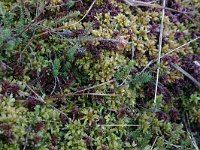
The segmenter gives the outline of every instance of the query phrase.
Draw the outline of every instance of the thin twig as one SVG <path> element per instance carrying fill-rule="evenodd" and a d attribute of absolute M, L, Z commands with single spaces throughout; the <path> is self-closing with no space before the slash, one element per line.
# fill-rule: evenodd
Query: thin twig
<path fill-rule="evenodd" d="M 57 81 L 55 76 L 54 78 L 54 86 L 50 94 L 51 96 L 53 94 L 56 88 L 57 84 L 56 85 Z"/>
<path fill-rule="evenodd" d="M 159 78 L 160 68 L 161 55 L 162 49 L 162 43 L 163 33 L 164 23 L 165 9 L 164 10 L 165 6 L 165 0 L 163 0 L 163 3 L 162 16 L 160 29 L 159 44 L 159 46 L 158 51 L 159 51 L 158 55 L 158 59 L 157 64 L 158 65 L 157 68 L 158 66 L 157 71 L 156 79 L 155 94 L 154 103 L 156 103 L 157 96 L 158 84 L 159 80 L 158 82 Z"/>
<path fill-rule="evenodd" d="M 134 43 L 132 43 L 131 53 L 132 51 L 131 59 L 133 60 L 134 59 L 135 51 Z"/>
<path fill-rule="evenodd" d="M 60 81 L 58 77 L 56 77 L 57 82 L 60 89 L 61 94 L 63 94 L 63 90 L 61 86 Z"/>
<path fill-rule="evenodd" d="M 186 43 L 185 43 L 182 45 L 168 52 L 161 56 L 161 58 L 162 58 L 174 52 L 179 50 L 183 47 L 190 44 L 191 43 L 199 39 L 200 39 L 200 36 L 199 36 L 194 39 Z"/>
<path fill-rule="evenodd" d="M 38 18 L 42 15 L 43 11 L 41 11 L 38 15 L 38 8 L 39 10 L 38 5 L 38 1 L 36 1 L 37 4 L 36 8 L 37 6 L 36 11 L 36 15 L 34 19 L 18 34 L 14 36 L 17 37 L 18 37 L 22 34 L 28 30 L 30 30 L 28 29 L 36 23 L 37 25 L 37 22 L 36 22 Z M 44 9 L 44 8 L 43 7 L 43 9 Z"/>
<path fill-rule="evenodd" d="M 64 95 L 58 95 L 47 97 L 46 100 L 50 100 L 54 99 L 63 98 L 71 96 L 87 95 L 100 96 L 117 96 L 116 94 L 112 94 L 98 93 L 81 93 L 87 91 L 88 91 L 88 90 L 96 88 L 102 86 L 107 85 L 107 84 L 115 82 L 115 80 L 113 79 L 111 80 L 110 80 L 106 82 L 90 87 L 77 91 L 73 93 L 69 93 Z M 26 84 L 27 88 L 35 94 L 39 99 L 39 101 L 46 103 L 46 101 L 33 90 L 30 86 Z"/>
<path fill-rule="evenodd" d="M 160 5 L 151 3 L 149 2 L 145 2 L 133 0 L 124 0 L 125 3 L 131 6 L 142 6 L 154 8 L 160 9 L 164 9 L 170 11 L 182 14 L 186 17 L 191 21 L 196 24 L 200 25 L 199 22 L 193 19 L 189 16 L 186 14 L 194 14 L 192 13 L 198 14 L 194 12 L 184 12 L 177 10 L 167 7 L 164 7 Z"/>
<path fill-rule="evenodd" d="M 171 143 L 168 141 L 164 139 L 164 141 L 165 141 L 167 145 L 174 146 L 172 147 L 179 148 L 180 150 L 181 146 L 180 145 L 176 145 Z"/>
<path fill-rule="evenodd" d="M 150 150 L 153 150 L 153 148 L 158 138 L 158 136 L 156 136 L 155 141 L 154 139 L 153 145 L 152 145 Z"/>
<path fill-rule="evenodd" d="M 1 69 L 4 70 L 3 68 L 7 69 L 7 68 L 11 70 L 13 70 L 13 68 L 12 68 L 8 65 L 5 63 L 1 61 L 0 62 L 0 71 Z"/>
<path fill-rule="evenodd" d="M 103 124 L 105 125 L 101 125 L 99 126 L 106 127 L 137 127 L 142 125 L 136 125 L 122 124 L 113 124 L 109 125 L 107 124 Z"/>
<path fill-rule="evenodd" d="M 34 22 L 35 24 L 35 21 L 39 18 L 41 14 L 40 14 L 34 18 L 21 32 L 18 34 L 14 36 L 17 37 L 18 37 L 29 29 L 33 24 Z"/>
<path fill-rule="evenodd" d="M 131 69 L 130 69 L 128 74 L 119 86 L 120 87 L 124 85 L 128 78 L 131 71 Z"/>
<path fill-rule="evenodd" d="M 111 80 L 110 80 L 106 82 L 96 85 L 95 85 L 91 87 L 86 88 L 75 92 L 70 94 L 75 94 L 79 93 L 92 89 L 105 85 L 115 82 L 115 80 L 113 79 Z"/>
<path fill-rule="evenodd" d="M 38 97 L 34 97 L 34 99 L 38 100 L 43 103 L 52 108 L 58 112 L 64 115 L 65 116 L 67 116 L 67 114 L 66 114 L 62 111 L 58 109 L 52 105 L 47 103 L 40 95 L 39 97 L 39 93 L 38 95 L 30 86 L 26 84 L 26 87 L 36 95 Z"/>
<path fill-rule="evenodd" d="M 125 3 L 131 6 L 142 6 L 156 8 L 169 10 L 170 11 L 179 13 L 184 14 L 192 14 L 196 12 L 184 12 L 173 9 L 168 7 L 164 7 L 158 4 L 156 4 L 147 2 L 132 0 L 123 0 Z"/>
<path fill-rule="evenodd" d="M 138 75 L 142 74 L 152 63 L 157 62 L 155 60 L 151 60 L 143 69 L 144 70 L 140 71 Z"/>
<path fill-rule="evenodd" d="M 40 95 L 39 97 L 39 93 L 38 95 L 27 83 L 26 86 L 26 87 L 38 97 L 37 99 L 41 102 L 45 103 L 46 105 L 46 103 L 42 97 Z"/>
<path fill-rule="evenodd" d="M 189 16 L 185 13 L 183 13 L 183 15 L 195 24 L 198 24 L 196 25 L 200 26 L 200 23 Z"/>
<path fill-rule="evenodd" d="M 67 25 L 69 26 L 73 26 L 81 22 L 89 13 L 94 5 L 96 1 L 97 0 L 94 0 L 89 8 L 86 12 L 84 16 L 79 20 L 76 22 L 72 24 Z M 61 30 L 65 28 L 66 27 L 62 26 L 58 28 L 60 30 L 61 28 Z"/>
<path fill-rule="evenodd" d="M 47 104 L 46 101 L 53 101 L 59 99 L 64 99 L 68 97 L 79 96 L 89 96 L 87 95 L 96 96 L 105 96 L 114 97 L 118 96 L 118 94 L 114 94 L 100 93 L 80 93 L 76 94 L 71 93 L 67 94 L 62 94 L 50 96 L 47 96 L 43 101 L 41 100 L 39 101 L 44 102 Z M 21 102 L 25 101 L 20 99 L 22 98 L 21 97 L 16 97 L 15 99 Z M 33 98 L 37 100 L 37 98 L 30 96 L 29 97 Z"/>
<path fill-rule="evenodd" d="M 178 47 L 164 54 L 160 57 L 162 59 L 172 53 L 183 49 L 180 48 L 182 48 L 197 40 L 200 38 L 200 36 L 196 38 Z M 145 67 L 141 72 L 143 72 L 151 65 L 157 61 L 157 59 L 153 59 L 155 60 L 151 60 Z"/>
<path fill-rule="evenodd" d="M 27 131 L 27 133 L 24 146 L 23 149 L 24 150 L 25 150 L 27 145 L 28 145 L 28 141 L 29 135 L 32 127 L 33 126 L 29 125 Z"/>
<path fill-rule="evenodd" d="M 193 77 L 187 72 L 186 71 L 176 64 L 172 63 L 172 66 L 176 69 L 182 73 L 192 81 L 199 87 L 200 87 L 200 83 Z"/>
<path fill-rule="evenodd" d="M 188 119 L 188 115 L 187 114 L 183 116 L 183 123 L 185 126 L 185 127 L 190 139 L 191 139 L 191 141 L 195 149 L 195 150 L 199 150 L 199 148 L 193 135 L 191 132 L 190 127 L 190 123 Z"/>
<path fill-rule="evenodd" d="M 73 96 L 82 96 L 86 95 L 99 96 L 109 96 L 113 97 L 117 96 L 117 94 L 113 94 L 99 93 L 78 93 L 76 94 L 72 93 L 68 93 L 70 94 L 57 95 L 51 96 L 47 98 L 63 98 Z"/>

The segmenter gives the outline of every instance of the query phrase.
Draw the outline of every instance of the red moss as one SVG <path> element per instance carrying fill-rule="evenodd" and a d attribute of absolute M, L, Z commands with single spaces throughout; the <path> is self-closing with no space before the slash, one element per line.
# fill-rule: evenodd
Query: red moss
<path fill-rule="evenodd" d="M 74 37 L 78 37 L 82 35 L 83 35 L 84 31 L 84 29 L 75 29 L 77 30 L 73 30 L 71 36 L 71 37 L 76 38 Z"/>
<path fill-rule="evenodd" d="M 101 125 L 106 123 L 106 122 L 105 118 L 101 117 L 100 117 L 98 121 L 98 125 L 99 123 Z"/>
<path fill-rule="evenodd" d="M 45 124 L 43 122 L 39 122 L 35 124 L 35 128 L 34 128 L 36 132 L 42 131 L 45 127 Z"/>
<path fill-rule="evenodd" d="M 32 97 L 28 97 L 24 103 L 25 107 L 29 109 L 29 111 L 34 111 L 36 106 L 39 105 L 43 104 L 38 100 L 36 99 L 37 98 L 37 97 L 33 94 L 29 95 Z M 36 97 L 35 99 L 34 97 L 35 97 Z"/>
<path fill-rule="evenodd" d="M 58 136 L 54 134 L 52 134 L 51 137 L 51 142 L 53 146 L 57 145 L 58 141 Z"/>
<path fill-rule="evenodd" d="M 158 37 L 158 36 L 160 32 L 160 25 L 155 23 L 152 24 L 152 26 L 151 24 L 149 29 L 150 31 L 148 34 L 152 36 L 153 35 L 157 37 Z"/>
<path fill-rule="evenodd" d="M 175 108 L 172 108 L 169 113 L 172 121 L 176 121 L 180 119 L 180 115 L 179 111 Z"/>
<path fill-rule="evenodd" d="M 2 85 L 2 89 L 1 94 L 6 95 L 10 95 L 12 93 L 13 94 L 18 95 L 18 93 L 20 89 L 19 85 L 15 84 L 12 84 L 6 81 L 4 81 Z"/>
<path fill-rule="evenodd" d="M 14 76 L 18 77 L 23 75 L 24 69 L 24 67 L 22 66 L 16 65 L 14 68 Z"/>
<path fill-rule="evenodd" d="M 76 1 L 74 7 L 73 6 L 74 10 L 77 10 L 81 12 L 81 13 L 85 13 L 87 8 L 89 7 L 87 6 L 86 6 L 82 0 L 78 0 L 80 1 Z"/>
<path fill-rule="evenodd" d="M 192 55 L 189 55 L 185 57 L 181 60 L 182 65 L 181 65 L 185 71 L 186 71 L 191 75 L 197 80 L 200 81 L 200 67 L 196 64 L 199 63 L 200 63 L 200 55 L 194 54 L 190 54 Z"/>
<path fill-rule="evenodd" d="M 163 100 L 168 103 L 172 101 L 172 95 L 168 88 L 163 86 L 159 85 L 158 90 L 158 95 L 162 95 L 161 94 L 163 95 Z M 145 93 L 145 99 L 150 100 L 154 98 L 155 90 L 155 85 L 151 84 L 147 84 L 149 85 L 146 85 L 144 89 Z"/>
<path fill-rule="evenodd" d="M 192 38 L 196 38 L 200 36 L 200 32 L 194 30 L 193 29 L 191 33 L 192 37 Z"/>
<path fill-rule="evenodd" d="M 165 113 L 161 111 L 157 111 L 159 112 L 156 112 L 156 118 L 158 118 L 158 120 L 170 121 L 169 120 L 169 116 Z"/>
<path fill-rule="evenodd" d="M 100 59 L 100 49 L 95 45 L 91 42 L 88 42 L 86 45 L 87 52 L 88 50 L 92 55 L 94 58 L 95 59 Z"/>
<path fill-rule="evenodd" d="M 102 5 L 98 6 L 95 5 L 88 15 L 86 16 L 85 21 L 92 22 L 96 19 L 95 18 L 96 14 L 103 13 L 101 14 L 107 13 L 109 12 L 111 16 L 115 16 L 119 14 L 120 12 L 120 11 L 119 7 L 113 5 L 110 0 L 106 0 Z"/>
<path fill-rule="evenodd" d="M 100 44 L 96 47 L 99 49 L 110 51 L 114 51 L 117 50 L 117 43 L 116 42 L 108 41 L 100 41 Z"/>
<path fill-rule="evenodd" d="M 42 141 L 42 137 L 37 135 L 33 137 L 33 140 L 34 144 L 37 144 L 41 142 Z"/>
<path fill-rule="evenodd" d="M 94 19 L 92 23 L 94 29 L 99 29 L 100 25 L 100 22 L 96 19 Z"/>
<path fill-rule="evenodd" d="M 175 35 L 175 39 L 179 41 L 185 37 L 185 33 L 181 32 L 176 32 Z"/>
<path fill-rule="evenodd" d="M 108 148 L 104 145 L 102 145 L 100 149 L 101 150 L 108 150 Z"/>
<path fill-rule="evenodd" d="M 163 59 L 164 62 L 167 62 L 171 67 L 171 64 L 177 64 L 179 60 L 177 56 L 173 55 L 174 56 L 165 56 Z"/>
<path fill-rule="evenodd" d="M 119 118 L 123 118 L 127 115 L 128 111 L 128 108 L 127 107 L 123 107 L 119 109 L 117 113 L 117 117 Z"/>
<path fill-rule="evenodd" d="M 48 68 L 46 68 L 42 70 L 41 75 L 39 79 L 41 85 L 43 90 L 44 90 L 46 94 L 50 94 L 52 92 L 55 85 L 55 79 L 53 75 L 52 70 Z M 72 72 L 68 74 L 68 79 L 65 77 L 61 75 L 58 76 L 59 82 L 60 85 L 58 87 L 58 82 L 57 85 L 54 91 L 56 92 L 60 91 L 60 86 L 63 89 L 67 88 L 68 87 L 73 83 L 75 79 L 75 76 Z"/>
<path fill-rule="evenodd" d="M 71 111 L 72 116 L 73 120 L 81 118 L 83 115 L 78 107 L 74 107 Z"/>
<path fill-rule="evenodd" d="M 69 122 L 69 118 L 63 114 L 61 112 L 60 116 L 60 120 L 63 125 L 64 125 Z"/>
<path fill-rule="evenodd" d="M 1 138 L 1 142 L 2 141 L 6 143 L 12 143 L 12 142 L 15 138 L 15 137 L 11 129 L 11 126 L 9 124 L 5 123 L 0 123 L 0 129 L 1 135 L 0 133 Z"/>
<path fill-rule="evenodd" d="M 83 139 L 85 143 L 87 146 L 91 146 L 92 144 L 93 139 L 91 137 L 87 136 L 88 137 L 84 137 Z"/>

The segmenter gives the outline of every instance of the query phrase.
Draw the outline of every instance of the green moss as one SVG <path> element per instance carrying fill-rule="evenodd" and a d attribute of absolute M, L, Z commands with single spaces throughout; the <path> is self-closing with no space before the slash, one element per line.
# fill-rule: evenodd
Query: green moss
<path fill-rule="evenodd" d="M 98 0 L 85 17 L 81 19 L 87 11 L 91 4 L 88 0 L 79 2 L 71 1 L 64 3 L 60 0 L 55 0 L 48 2 L 30 0 L 22 2 L 18 1 L 4 1 L 0 3 L 0 54 L 0 149 L 13 150 L 24 149 L 55 150 L 59 149 L 64 150 L 73 149 L 84 150 L 89 149 L 106 150 L 137 149 L 151 149 L 153 144 L 153 149 L 171 149 L 175 146 L 181 149 L 194 149 L 186 128 L 189 123 L 193 134 L 196 139 L 200 121 L 200 110 L 198 89 L 192 89 L 194 85 L 179 72 L 170 66 L 170 62 L 161 60 L 159 82 L 158 93 L 163 95 L 157 97 L 157 103 L 153 102 L 154 89 L 149 85 L 154 85 L 157 67 L 153 64 L 141 72 L 151 60 L 158 59 L 158 41 L 161 18 L 161 13 L 152 9 L 136 7 L 131 7 L 126 4 L 115 0 L 107 1 Z M 168 53 L 197 36 L 199 31 L 198 25 L 191 21 L 186 23 L 183 16 L 174 12 L 169 16 L 165 15 L 164 24 L 162 55 Z M 194 42 L 172 53 L 170 56 L 176 56 L 178 65 L 182 65 L 181 61 L 183 57 L 192 54 L 199 55 L 198 42 Z M 195 11 L 199 11 L 199 6 L 196 0 L 190 1 L 180 1 L 180 6 L 195 7 Z M 199 20 L 199 16 L 187 14 L 194 20 Z M 171 21 L 174 16 L 178 17 L 178 21 Z M 186 85 L 180 85 L 183 81 Z M 40 96 L 44 99 L 42 103 Z M 164 100 L 167 96 L 168 101 Z M 191 65 L 190 69 L 195 66 Z"/>

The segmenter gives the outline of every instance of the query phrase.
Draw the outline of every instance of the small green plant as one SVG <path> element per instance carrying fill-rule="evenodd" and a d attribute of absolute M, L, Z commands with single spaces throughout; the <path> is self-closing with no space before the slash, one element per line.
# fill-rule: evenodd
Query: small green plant
<path fill-rule="evenodd" d="M 174 69 L 172 63 L 180 66 L 198 81 L 199 77 L 199 65 L 200 59 L 198 50 L 199 26 L 196 22 L 199 18 L 199 4 L 194 0 L 190 2 L 175 0 L 167 2 L 164 23 L 162 52 L 161 56 L 165 55 L 161 61 L 156 103 L 152 102 L 155 95 L 155 75 L 157 66 L 155 65 L 158 55 L 158 48 L 160 29 L 161 15 L 159 11 L 148 7 L 138 6 L 133 9 L 126 3 L 115 0 L 99 0 L 95 1 L 81 0 L 77 1 L 71 0 L 47 0 L 43 1 L 29 0 L 5 0 L 0 2 L 0 149 L 11 150 L 29 149 L 50 150 L 83 150 L 92 149 L 99 150 L 154 149 L 194 149 L 194 146 L 199 145 L 198 134 L 200 119 L 199 89 L 186 77 Z M 160 5 L 155 1 L 156 6 Z M 180 11 L 184 10 L 184 14 Z"/>

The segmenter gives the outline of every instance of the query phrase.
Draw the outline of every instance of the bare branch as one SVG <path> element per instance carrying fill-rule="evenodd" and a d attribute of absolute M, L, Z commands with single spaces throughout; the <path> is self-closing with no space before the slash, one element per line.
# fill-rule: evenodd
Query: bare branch
<path fill-rule="evenodd" d="M 160 68 L 161 55 L 162 49 L 162 43 L 163 33 L 164 23 L 165 9 L 164 10 L 165 6 L 165 0 L 163 0 L 163 3 L 162 16 L 160 30 L 159 42 L 159 46 L 158 51 L 159 51 L 158 55 L 157 64 L 158 65 L 157 68 L 158 66 L 157 70 L 156 81 L 155 92 L 154 103 L 156 103 L 157 95 L 159 78 Z"/>

